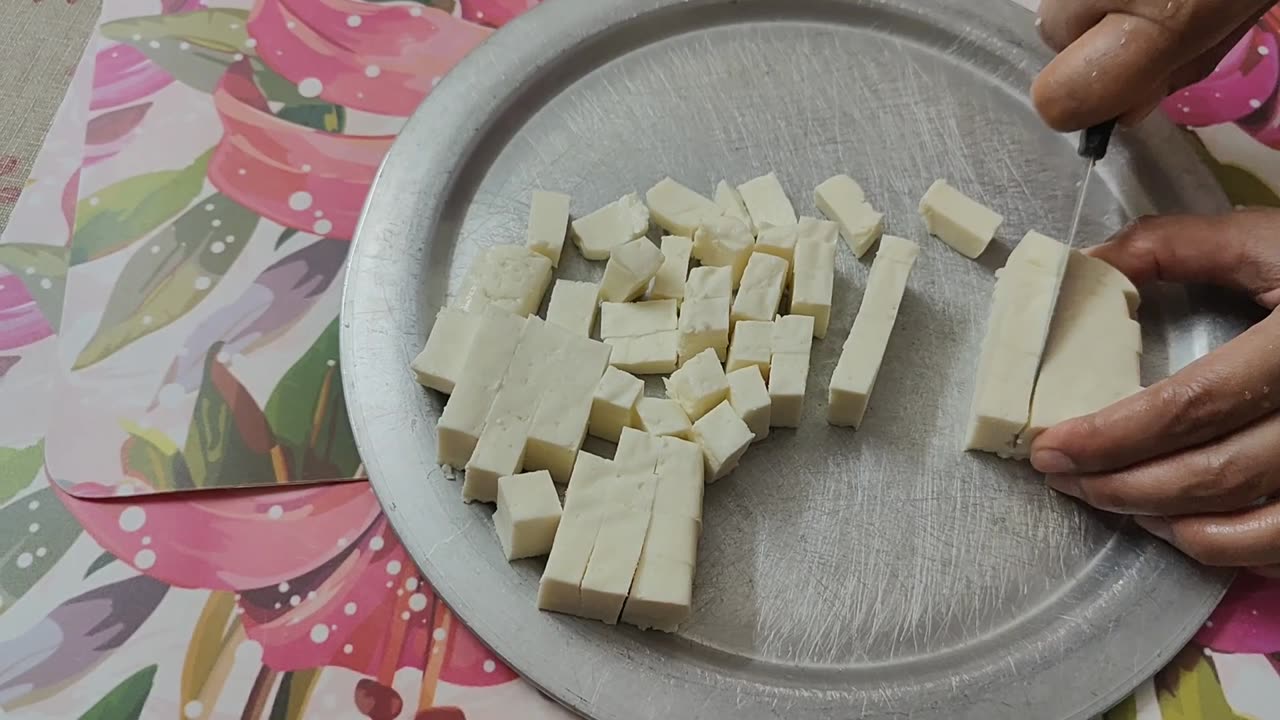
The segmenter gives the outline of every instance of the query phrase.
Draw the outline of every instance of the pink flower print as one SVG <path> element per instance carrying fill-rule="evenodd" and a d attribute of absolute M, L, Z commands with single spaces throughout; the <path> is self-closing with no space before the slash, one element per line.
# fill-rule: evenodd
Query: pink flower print
<path fill-rule="evenodd" d="M 500 27 L 524 12 L 536 6 L 541 0 L 460 0 L 462 4 L 462 17 L 467 20 L 495 28 Z"/>
<path fill-rule="evenodd" d="M 1215 610 L 1209 620 L 1196 636 L 1195 642 L 1219 652 L 1230 653 L 1265 654 L 1280 653 L 1280 580 L 1270 579 L 1243 572 L 1235 581 L 1222 602 Z"/>
<path fill-rule="evenodd" d="M 2 155 L 0 159 L 0 203 L 15 204 L 23 188 L 17 183 L 17 175 L 22 163 L 18 157 L 11 155 Z M 14 184 L 6 184 L 10 181 Z"/>
<path fill-rule="evenodd" d="M 11 350 L 29 345 L 53 335 L 53 331 L 47 320 L 19 277 L 8 272 L 0 265 L 0 351 Z"/>
<path fill-rule="evenodd" d="M 121 151 L 136 135 L 136 131 L 151 107 L 150 101 L 105 112 L 90 119 L 86 129 L 85 154 L 82 167 L 87 167 L 112 157 Z"/>

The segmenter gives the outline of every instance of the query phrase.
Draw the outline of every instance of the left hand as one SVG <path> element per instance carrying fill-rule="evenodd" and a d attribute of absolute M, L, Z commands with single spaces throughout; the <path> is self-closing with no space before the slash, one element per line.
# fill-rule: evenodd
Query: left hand
<path fill-rule="evenodd" d="M 1061 423 L 1039 435 L 1032 447 L 1033 466 L 1049 475 L 1049 486 L 1108 512 L 1136 515 L 1138 524 L 1208 565 L 1248 567 L 1267 575 L 1280 575 L 1280 503 L 1271 500 L 1280 497 L 1280 316 L 1275 310 L 1280 301 L 1280 210 L 1257 210 L 1212 217 L 1161 217 L 1140 220 L 1091 252 L 1141 284 L 1152 280 L 1212 284 L 1245 292 L 1273 313 L 1243 334 L 1169 378 L 1093 414 Z"/>

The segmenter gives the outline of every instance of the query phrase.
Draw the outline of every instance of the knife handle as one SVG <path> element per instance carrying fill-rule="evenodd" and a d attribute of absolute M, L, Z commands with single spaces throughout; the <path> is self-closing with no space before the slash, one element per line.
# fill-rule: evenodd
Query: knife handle
<path fill-rule="evenodd" d="M 1081 134 L 1078 150 L 1080 156 L 1096 161 L 1102 159 L 1106 154 L 1111 137 L 1117 121 L 1113 119 L 1085 129 Z"/>

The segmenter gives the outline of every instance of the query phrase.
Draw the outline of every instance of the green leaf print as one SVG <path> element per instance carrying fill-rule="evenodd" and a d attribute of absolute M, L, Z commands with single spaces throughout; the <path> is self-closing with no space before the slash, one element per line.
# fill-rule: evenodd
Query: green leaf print
<path fill-rule="evenodd" d="M 112 564 L 117 560 L 116 556 L 108 551 L 105 551 L 95 559 L 86 570 L 83 577 L 86 579 L 98 571 Z"/>
<path fill-rule="evenodd" d="M 99 362 L 132 342 L 173 322 L 198 304 L 226 274 L 254 231 L 260 217 L 221 194 L 215 193 L 196 203 L 173 223 L 155 235 L 130 258 L 114 286 L 98 329 L 76 359 L 73 369 L 81 369 Z"/>
<path fill-rule="evenodd" d="M 1131 695 L 1115 707 L 1104 714 L 1102 720 L 1137 720 L 1137 702 L 1135 696 Z"/>
<path fill-rule="evenodd" d="M 82 532 L 81 526 L 64 507 L 53 489 L 46 487 L 17 498 L 0 510 L 0 615 L 29 591 L 57 562 L 67 551 Z"/>
<path fill-rule="evenodd" d="M 127 178 L 105 188 L 77 204 L 75 229 L 71 241 L 70 262 L 73 266 L 109 255 L 144 237 L 189 206 L 203 188 L 208 161 L 212 151 L 208 151 L 183 169 L 148 173 Z"/>
<path fill-rule="evenodd" d="M 338 351 L 339 321 L 335 319 L 306 352 L 285 374 L 272 392 L 265 409 L 266 417 L 277 440 L 289 454 L 291 479 L 319 480 L 351 477 L 359 467 L 360 461 L 350 427 L 338 366 Z"/>
<path fill-rule="evenodd" d="M 189 469 L 179 449 L 169 438 L 159 431 L 146 429 L 124 420 L 123 425 L 130 436 L 121 448 L 122 468 L 126 475 L 144 482 L 156 491 L 169 491 L 195 488 Z"/>
<path fill-rule="evenodd" d="M 0 505 L 8 501 L 15 495 L 28 487 L 35 478 L 44 462 L 44 443 L 43 439 L 34 445 L 23 448 L 0 448 Z"/>
<path fill-rule="evenodd" d="M 183 454 L 194 487 L 240 486 L 262 482 L 262 478 L 275 478 L 280 482 L 286 482 L 273 460 L 276 445 L 270 426 L 256 402 L 218 357 L 222 347 L 220 343 L 212 347 L 206 357 L 203 383 L 197 396 L 194 411 Z"/>
<path fill-rule="evenodd" d="M 48 323 L 56 332 L 60 326 L 67 268 L 67 248 L 25 243 L 7 243 L 0 246 L 0 264 L 18 277 L 37 304 Z"/>
<path fill-rule="evenodd" d="M 138 720 L 142 715 L 143 709 L 151 691 L 158 665 L 150 665 L 127 678 L 80 716 L 79 720 Z"/>
<path fill-rule="evenodd" d="M 1252 720 L 1233 711 L 1226 699 L 1213 662 L 1200 646 L 1192 644 L 1179 653 L 1172 663 L 1156 676 L 1155 683 L 1159 705 L 1163 720 Z"/>
<path fill-rule="evenodd" d="M 310 105 L 293 105 L 284 107 L 276 114 L 280 118 L 299 125 L 331 133 L 341 133 L 345 127 L 346 116 L 345 109 L 341 106 L 329 104 L 312 104 Z"/>
<path fill-rule="evenodd" d="M 1191 136 L 1190 141 L 1197 154 L 1215 176 L 1231 203 L 1235 205 L 1250 206 L 1280 207 L 1280 197 L 1263 181 L 1248 171 L 1235 165 L 1223 163 L 1211 154 L 1208 149 L 1198 137 L 1188 131 Z"/>

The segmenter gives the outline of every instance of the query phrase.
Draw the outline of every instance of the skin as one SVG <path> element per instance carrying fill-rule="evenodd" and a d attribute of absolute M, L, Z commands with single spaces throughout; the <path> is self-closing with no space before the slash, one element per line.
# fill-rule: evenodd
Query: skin
<path fill-rule="evenodd" d="M 1247 294 L 1271 314 L 1242 335 L 1169 378 L 1096 413 L 1062 423 L 1039 436 L 1032 447 L 1032 464 L 1047 475 L 1050 486 L 1100 509 L 1135 516 L 1139 524 L 1205 564 L 1250 568 L 1261 574 L 1280 577 L 1280 503 L 1270 499 L 1280 497 L 1280 311 L 1280 210 L 1246 210 L 1219 216 L 1171 216 L 1141 219 L 1091 251 L 1141 284 L 1159 281 L 1216 285 Z M 1034 82 L 1034 104 L 1050 126 L 1063 131 L 1076 130 L 1116 116 L 1133 123 L 1150 113 L 1165 95 L 1205 76 L 1272 3 L 1240 0 L 1044 0 L 1041 9 L 1041 34 L 1060 54 Z"/>

